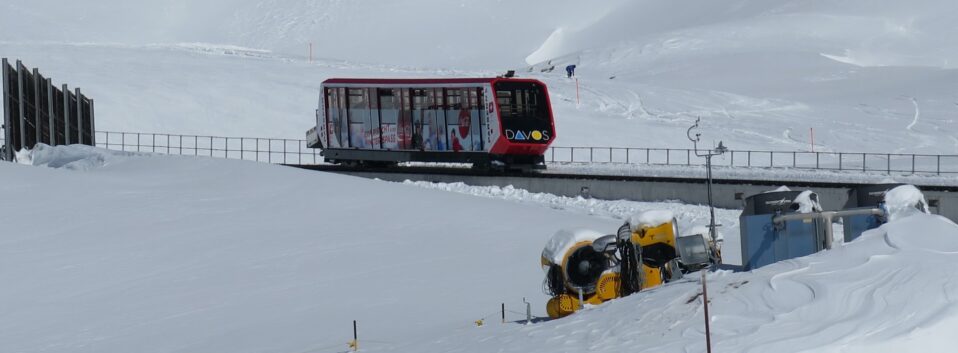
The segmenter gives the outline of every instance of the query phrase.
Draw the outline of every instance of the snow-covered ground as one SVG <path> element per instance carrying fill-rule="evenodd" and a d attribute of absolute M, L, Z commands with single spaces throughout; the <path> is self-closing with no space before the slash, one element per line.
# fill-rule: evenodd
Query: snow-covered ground
<path fill-rule="evenodd" d="M 481 352 L 698 351 L 702 349 L 701 306 L 695 277 L 601 305 L 561 320 L 520 325 L 523 296 L 532 302 L 534 315 L 543 316 L 542 273 L 535 259 L 552 233 L 561 228 L 588 228 L 611 234 L 630 214 L 659 208 L 674 212 L 683 226 L 706 222 L 704 206 L 565 198 L 509 188 L 471 187 L 460 184 L 387 183 L 245 161 L 116 152 L 78 146 L 37 149 L 21 160 L 34 165 L 0 164 L 6 202 L 0 208 L 5 229 L 0 264 L 0 279 L 8 288 L 0 293 L 0 352 L 341 352 L 350 338 L 351 320 L 358 320 L 363 351 Z M 951 350 L 950 332 L 958 327 L 958 280 L 950 269 L 958 262 L 958 225 L 938 216 L 919 214 L 893 218 L 893 222 L 837 249 L 743 273 L 720 272 L 709 275 L 713 336 L 717 351 L 912 351 L 945 352 Z M 736 211 L 718 210 L 728 253 L 734 248 Z M 509 324 L 498 323 L 498 304 L 507 303 Z M 472 321 L 483 318 L 487 324 L 477 328 Z"/>
<path fill-rule="evenodd" d="M 34 0 L 0 2 L 0 56 L 23 60 L 59 83 L 80 87 L 96 101 L 97 129 L 215 135 L 300 138 L 312 124 L 320 81 L 332 77 L 492 76 L 511 68 L 549 84 L 557 123 L 557 145 L 689 148 L 685 130 L 700 116 L 705 146 L 721 141 L 732 150 L 808 150 L 825 151 L 958 154 L 958 34 L 953 24 L 958 3 L 944 0 L 891 1 L 697 0 L 681 1 L 627 0 L 580 1 L 380 0 L 359 1 L 165 0 L 151 2 Z M 0 352 L 342 352 L 358 319 L 362 351 L 433 352 L 673 352 L 702 351 L 701 304 L 693 278 L 599 306 L 564 319 L 524 326 L 496 322 L 499 303 L 506 302 L 511 320 L 520 319 L 522 297 L 530 299 L 537 316 L 545 313 L 538 257 L 547 238 L 561 228 L 587 228 L 612 233 L 630 213 L 651 208 L 671 209 L 685 226 L 704 223 L 705 208 L 673 203 L 637 203 L 564 198 L 507 188 L 387 183 L 242 161 L 113 152 L 80 147 L 59 147 L 21 156 L 36 166 L 0 164 L 0 223 L 5 228 L 0 243 Z M 812 351 L 952 351 L 958 322 L 957 226 L 941 217 L 914 214 L 834 250 L 744 273 L 710 274 L 713 330 L 717 351 L 789 352 Z M 719 210 L 727 251 L 737 248 L 736 211 Z M 806 173 L 757 171 L 753 174 L 773 179 Z M 576 63 L 578 80 L 565 78 L 563 66 Z M 316 61 L 307 60 L 307 44 L 314 43 Z M 477 328 L 472 321 L 487 317 L 487 325 Z M 699 168 L 661 173 L 700 173 Z"/>
<path fill-rule="evenodd" d="M 713 352 L 952 352 L 955 344 L 954 331 L 958 326 L 958 274 L 952 271 L 958 258 L 958 225 L 938 216 L 919 214 L 905 218 L 864 234 L 859 240 L 833 250 L 776 264 L 748 273 L 717 272 L 708 275 Z M 455 334 L 407 346 L 394 347 L 396 352 L 665 352 L 703 352 L 705 348 L 702 297 L 698 276 L 588 309 L 563 319 L 525 326 L 517 323 L 460 330 Z"/>
<path fill-rule="evenodd" d="M 577 226 L 613 233 L 621 220 L 518 203 L 485 199 L 417 187 L 242 161 L 111 152 L 71 145 L 35 151 L 31 159 L 38 167 L 0 163 L 0 186 L 5 200 L 0 207 L 4 231 L 0 241 L 0 352 L 299 352 L 318 347 L 344 347 L 351 334 L 351 320 L 358 320 L 362 336 L 371 341 L 398 343 L 425 340 L 498 311 L 501 302 L 518 311 L 523 297 L 529 298 L 537 315 L 543 315 L 546 298 L 541 291 L 542 274 L 537 264 L 540 249 L 556 229 Z"/>

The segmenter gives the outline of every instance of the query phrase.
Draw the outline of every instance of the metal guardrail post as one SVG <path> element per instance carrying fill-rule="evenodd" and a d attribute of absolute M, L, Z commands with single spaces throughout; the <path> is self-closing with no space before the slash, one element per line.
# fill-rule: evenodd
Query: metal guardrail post
<path fill-rule="evenodd" d="M 941 175 L 941 155 L 937 155 L 937 164 L 936 175 Z"/>
<path fill-rule="evenodd" d="M 816 169 L 820 169 L 820 152 L 815 152 L 816 156 Z"/>
<path fill-rule="evenodd" d="M 671 150 L 667 148 L 666 151 L 666 165 L 671 165 L 670 162 L 670 154 Z"/>
<path fill-rule="evenodd" d="M 797 160 L 796 162 L 797 156 L 797 152 L 793 151 L 793 168 L 797 168 Z"/>
<path fill-rule="evenodd" d="M 751 161 L 752 151 L 748 151 L 747 154 L 747 166 L 749 167 L 753 166 L 751 164 Z"/>
<path fill-rule="evenodd" d="M 866 170 L 867 161 L 866 158 L 867 154 L 863 153 L 862 156 L 862 160 L 863 164 L 862 171 L 865 172 Z"/>
<path fill-rule="evenodd" d="M 912 169 L 911 174 L 915 174 L 915 155 L 913 154 L 911 155 L 912 159 Z"/>

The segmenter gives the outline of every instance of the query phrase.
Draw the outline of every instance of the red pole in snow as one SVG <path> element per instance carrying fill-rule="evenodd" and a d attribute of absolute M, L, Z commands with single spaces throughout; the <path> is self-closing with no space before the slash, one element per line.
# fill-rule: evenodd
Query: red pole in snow
<path fill-rule="evenodd" d="M 811 150 L 812 152 L 816 151 L 814 149 L 814 129 L 812 128 L 810 128 L 810 134 Z"/>
<path fill-rule="evenodd" d="M 704 305 L 705 325 L 705 333 L 706 339 L 707 353 L 711 353 L 710 327 L 710 319 L 708 307 L 709 305 L 707 294 L 706 275 L 707 270 L 702 270 L 702 278 L 703 300 Z"/>
<path fill-rule="evenodd" d="M 579 82 L 577 78 L 575 78 L 576 85 L 576 89 L 577 105 L 580 103 L 579 86 Z"/>

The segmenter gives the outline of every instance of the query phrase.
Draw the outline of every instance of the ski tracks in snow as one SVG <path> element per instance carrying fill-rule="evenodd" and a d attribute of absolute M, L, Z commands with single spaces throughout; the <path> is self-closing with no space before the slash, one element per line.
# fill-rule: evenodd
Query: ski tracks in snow
<path fill-rule="evenodd" d="M 905 129 L 911 131 L 915 125 L 919 122 L 921 114 L 920 107 L 918 102 L 916 98 L 912 97 L 906 97 L 910 99 L 913 105 L 915 110 L 914 114 L 914 118 L 912 122 Z"/>

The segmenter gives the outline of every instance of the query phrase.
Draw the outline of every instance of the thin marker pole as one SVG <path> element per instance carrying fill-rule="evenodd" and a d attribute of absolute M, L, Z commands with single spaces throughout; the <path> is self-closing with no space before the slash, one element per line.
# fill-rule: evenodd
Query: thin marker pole
<path fill-rule="evenodd" d="M 702 280 L 703 298 L 705 321 L 705 331 L 707 352 L 711 353 L 710 327 L 710 319 L 708 305 L 709 305 L 707 293 L 706 276 L 707 270 L 702 270 Z"/>
<path fill-rule="evenodd" d="M 357 326 L 357 321 L 353 319 L 353 331 L 354 341 L 353 339 L 354 344 L 353 349 L 354 351 L 358 351 L 358 347 L 359 347 L 358 343 Z"/>
<path fill-rule="evenodd" d="M 811 151 L 814 152 L 815 152 L 814 139 L 814 128 L 810 128 L 810 135 Z"/>
<path fill-rule="evenodd" d="M 580 98 L 579 87 L 579 83 L 578 78 L 575 78 L 576 86 L 576 94 L 577 99 L 576 101 L 578 106 L 580 103 Z"/>

